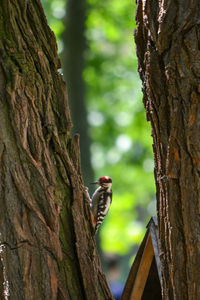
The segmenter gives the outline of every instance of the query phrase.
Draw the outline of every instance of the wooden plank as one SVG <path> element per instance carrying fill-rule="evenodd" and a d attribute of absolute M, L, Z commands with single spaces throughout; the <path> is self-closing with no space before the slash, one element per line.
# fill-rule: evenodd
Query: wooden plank
<path fill-rule="evenodd" d="M 136 278 L 131 295 L 130 300 L 141 300 L 145 285 L 147 280 L 151 265 L 154 254 L 154 253 L 151 237 L 149 234 L 147 241 L 146 246 L 144 250 L 140 265 L 138 270 Z"/>
<path fill-rule="evenodd" d="M 125 285 L 121 299 L 122 300 L 130 300 L 131 295 L 132 291 L 135 281 L 138 271 L 143 254 L 145 248 L 147 243 L 147 240 L 149 235 L 149 231 L 148 229 L 143 240 L 140 246 L 134 261 L 132 265 L 131 269 L 129 273 L 128 278 Z"/>

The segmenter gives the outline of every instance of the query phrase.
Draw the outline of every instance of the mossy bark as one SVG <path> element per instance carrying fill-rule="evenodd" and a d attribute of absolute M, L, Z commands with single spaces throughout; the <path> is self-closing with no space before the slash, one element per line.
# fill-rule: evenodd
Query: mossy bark
<path fill-rule="evenodd" d="M 57 54 L 57 47 L 54 35 L 48 26 L 39 0 L 2 0 L 0 6 L 0 295 L 2 299 L 72 299 L 112 299 L 105 277 L 102 273 L 94 239 L 91 234 L 91 230 L 88 220 L 88 208 L 84 205 L 85 193 L 80 170 L 79 147 L 78 137 L 70 139 L 71 122 L 65 83 L 58 71 L 60 64 Z"/>
<path fill-rule="evenodd" d="M 161 251 L 160 256 L 162 264 L 163 288 L 163 299 L 198 300 L 200 293 L 200 178 L 200 65 L 200 28 L 199 24 L 200 16 L 200 2 L 196 0 L 192 1 L 145 1 L 139 0 L 137 8 L 137 23 L 138 27 L 135 34 L 139 64 L 139 72 L 143 83 L 144 103 L 147 114 L 147 118 L 151 121 L 154 144 L 153 146 L 155 159 L 155 175 L 157 190 L 158 210 Z"/>

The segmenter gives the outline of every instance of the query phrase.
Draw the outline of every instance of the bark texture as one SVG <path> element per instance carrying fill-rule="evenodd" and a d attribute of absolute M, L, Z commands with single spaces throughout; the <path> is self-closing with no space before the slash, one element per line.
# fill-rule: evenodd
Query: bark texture
<path fill-rule="evenodd" d="M 84 203 L 86 197 L 80 170 L 79 145 L 78 137 L 71 139 L 69 134 L 72 126 L 67 99 L 66 87 L 62 77 L 57 71 L 60 67 L 55 38 L 48 26 L 39 0 L 2 0 L 0 6 L 0 295 L 1 299 L 24 300 L 29 299 L 79 299 L 113 299 L 101 270 L 96 247 L 87 218 L 88 210 Z"/>
<path fill-rule="evenodd" d="M 157 190 L 159 225 L 161 248 L 161 253 L 163 288 L 163 299 L 198 300 L 200 293 L 200 171 L 200 2 L 196 0 L 192 1 L 153 1 L 149 0 L 145 1 L 139 0 L 138 2 L 136 19 L 138 27 L 135 33 L 135 37 L 139 62 L 139 72 L 143 83 L 144 103 L 146 109 L 147 117 L 151 122 L 154 142 L 153 146 L 155 158 L 155 175 Z"/>

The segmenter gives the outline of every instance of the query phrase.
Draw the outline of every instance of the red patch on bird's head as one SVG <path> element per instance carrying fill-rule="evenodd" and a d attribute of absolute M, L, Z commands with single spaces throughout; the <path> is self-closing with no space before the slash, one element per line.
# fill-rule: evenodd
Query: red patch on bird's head
<path fill-rule="evenodd" d="M 108 176 L 102 176 L 104 177 L 100 177 L 98 181 L 99 181 L 100 185 L 102 183 L 112 183 L 112 179 Z"/>

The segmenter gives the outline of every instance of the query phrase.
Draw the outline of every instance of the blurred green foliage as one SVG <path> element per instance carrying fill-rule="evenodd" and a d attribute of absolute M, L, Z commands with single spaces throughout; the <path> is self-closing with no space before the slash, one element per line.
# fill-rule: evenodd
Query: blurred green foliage
<path fill-rule="evenodd" d="M 153 167 L 152 142 L 150 124 L 146 122 L 144 106 L 142 102 L 141 83 L 137 71 L 137 60 L 133 36 L 135 7 L 134 0 L 114 0 L 106 1 L 88 0 L 86 28 L 86 33 L 88 47 L 85 56 L 86 66 L 83 74 L 87 89 L 87 103 L 88 119 L 92 139 L 91 152 L 92 163 L 97 177 L 108 175 L 113 178 L 113 200 L 111 208 L 100 230 L 101 244 L 104 251 L 115 253 L 122 255 L 129 253 L 135 244 L 139 244 L 143 237 L 146 224 L 151 215 L 155 215 L 155 187 L 153 173 Z M 56 33 L 59 49 L 59 53 L 62 58 L 63 52 L 62 34 L 64 30 L 62 19 L 65 14 L 65 0 L 43 0 L 42 2 L 51 28 Z"/>

